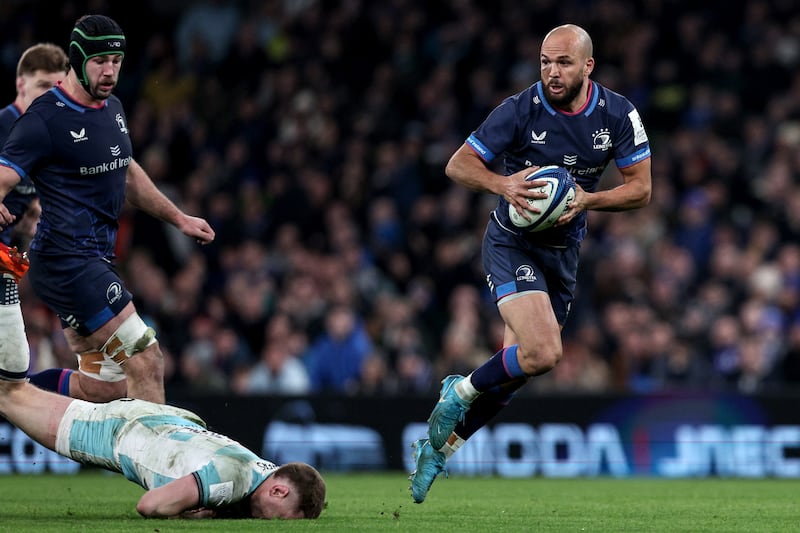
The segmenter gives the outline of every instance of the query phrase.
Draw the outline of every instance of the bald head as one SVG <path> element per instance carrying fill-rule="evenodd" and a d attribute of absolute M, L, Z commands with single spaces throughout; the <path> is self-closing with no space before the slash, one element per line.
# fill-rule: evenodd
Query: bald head
<path fill-rule="evenodd" d="M 584 58 L 591 58 L 593 55 L 593 46 L 591 38 L 586 30 L 579 26 L 572 24 L 566 24 L 553 28 L 545 37 L 543 43 L 543 48 L 549 39 L 561 39 L 569 41 L 572 48 Z"/>

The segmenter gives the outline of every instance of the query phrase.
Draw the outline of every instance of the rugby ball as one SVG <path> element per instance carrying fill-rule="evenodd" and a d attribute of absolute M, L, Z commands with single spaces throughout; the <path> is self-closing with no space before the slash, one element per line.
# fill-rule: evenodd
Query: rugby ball
<path fill-rule="evenodd" d="M 526 220 L 513 205 L 509 205 L 509 216 L 513 224 L 518 228 L 533 232 L 540 231 L 551 227 L 566 210 L 575 197 L 575 181 L 572 175 L 565 168 L 556 166 L 544 166 L 527 176 L 525 181 L 542 181 L 546 184 L 529 189 L 531 191 L 547 193 L 547 198 L 533 199 L 527 199 L 528 206 L 536 209 L 540 212 L 526 210 L 526 212 L 530 219 Z"/>

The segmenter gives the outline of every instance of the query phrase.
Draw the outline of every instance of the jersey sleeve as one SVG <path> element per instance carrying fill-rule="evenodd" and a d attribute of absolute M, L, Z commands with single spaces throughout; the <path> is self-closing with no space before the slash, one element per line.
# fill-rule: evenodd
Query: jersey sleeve
<path fill-rule="evenodd" d="M 0 164 L 13 168 L 22 178 L 28 177 L 35 168 L 38 162 L 50 155 L 52 145 L 46 125 L 39 115 L 31 113 L 25 113 L 15 122 L 0 153 Z"/>
<path fill-rule="evenodd" d="M 518 111 L 515 98 L 508 98 L 491 112 L 484 122 L 464 141 L 488 164 L 510 147 L 516 144 L 518 118 L 520 115 Z"/>
<path fill-rule="evenodd" d="M 200 498 L 200 503 L 202 507 L 215 508 L 225 506 L 238 501 L 249 494 L 249 480 L 244 480 L 242 474 L 243 470 L 231 476 L 230 465 L 224 465 L 224 461 L 217 461 L 206 465 L 192 474 L 197 482 Z M 223 472 L 218 471 L 220 466 Z"/>
<path fill-rule="evenodd" d="M 642 120 L 637 110 L 631 103 L 626 101 L 627 107 L 624 112 L 620 117 L 619 124 L 619 130 L 614 157 L 617 168 L 624 168 L 632 165 L 647 158 L 651 155 L 649 140 Z"/>
<path fill-rule="evenodd" d="M 278 467 L 272 463 L 259 459 L 251 452 L 238 445 L 219 450 L 211 461 L 193 473 L 198 486 L 201 506 L 212 508 L 217 508 L 226 506 L 239 501 L 248 496 Z"/>

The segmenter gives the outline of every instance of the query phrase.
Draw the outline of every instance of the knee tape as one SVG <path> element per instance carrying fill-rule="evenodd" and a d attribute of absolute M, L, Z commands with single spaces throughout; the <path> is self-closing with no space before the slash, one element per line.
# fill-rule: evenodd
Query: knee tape
<path fill-rule="evenodd" d="M 132 313 L 119 327 L 116 331 L 106 342 L 100 350 L 105 356 L 118 364 L 122 364 L 134 355 L 142 351 L 156 342 L 154 329 L 147 326 L 137 313 Z"/>
<path fill-rule="evenodd" d="M 134 313 L 124 321 L 117 330 L 107 341 L 99 351 L 93 350 L 78 354 L 78 361 L 79 371 L 83 374 L 102 381 L 115 382 L 125 379 L 125 375 L 120 365 L 126 362 L 129 358 L 145 349 L 156 342 L 155 331 L 144 323 L 138 315 Z"/>

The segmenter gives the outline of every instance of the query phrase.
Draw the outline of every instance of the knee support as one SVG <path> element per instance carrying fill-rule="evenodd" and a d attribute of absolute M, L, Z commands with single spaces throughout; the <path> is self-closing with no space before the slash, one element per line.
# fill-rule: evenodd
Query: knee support
<path fill-rule="evenodd" d="M 120 381 L 126 377 L 120 365 L 124 364 L 129 358 L 144 350 L 157 342 L 154 329 L 147 326 L 137 313 L 132 313 L 119 327 L 106 342 L 99 351 L 89 351 L 78 354 L 79 369 L 82 373 L 94 378 L 106 381 Z"/>

